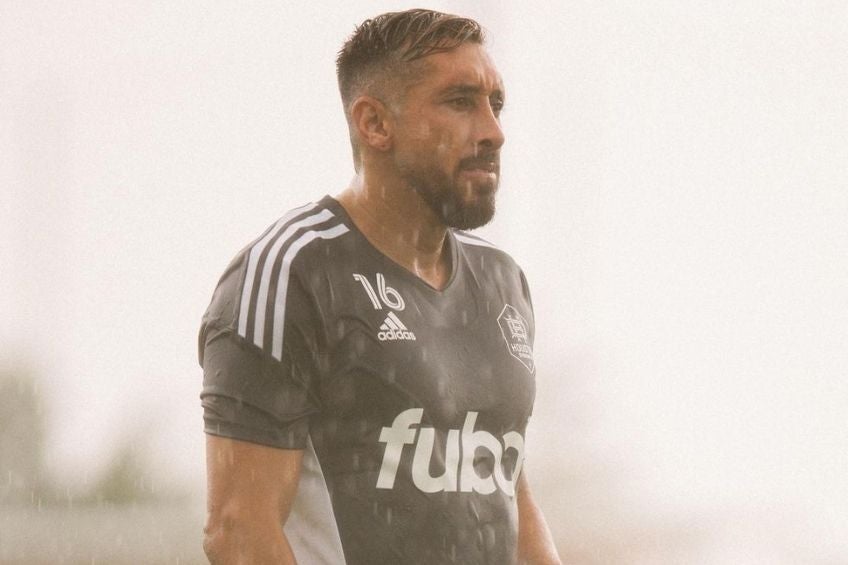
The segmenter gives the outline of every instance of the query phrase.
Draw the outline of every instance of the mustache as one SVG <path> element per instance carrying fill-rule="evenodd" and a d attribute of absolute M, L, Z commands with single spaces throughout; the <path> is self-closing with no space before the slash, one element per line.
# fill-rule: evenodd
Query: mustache
<path fill-rule="evenodd" d="M 493 170 L 499 167 L 499 152 L 490 152 L 460 159 L 459 166 L 460 169 L 474 169 Z"/>

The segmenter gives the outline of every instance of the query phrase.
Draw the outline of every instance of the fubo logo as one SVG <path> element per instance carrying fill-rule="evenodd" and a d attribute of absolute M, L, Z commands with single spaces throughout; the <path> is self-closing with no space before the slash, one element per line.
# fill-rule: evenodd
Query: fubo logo
<path fill-rule="evenodd" d="M 406 451 L 404 446 L 415 445 L 412 463 L 412 480 L 416 487 L 425 493 L 446 492 L 477 492 L 483 494 L 492 494 L 498 487 L 509 496 L 515 495 L 515 483 L 520 473 L 523 462 L 524 440 L 520 433 L 513 431 L 506 433 L 501 440 L 485 430 L 474 430 L 478 412 L 468 411 L 462 429 L 448 429 L 445 450 L 445 471 L 441 476 L 433 477 L 430 473 L 430 466 L 435 440 L 435 430 L 431 427 L 419 427 L 423 414 L 423 408 L 413 408 L 400 413 L 394 420 L 391 427 L 382 427 L 379 441 L 386 444 L 382 463 L 376 486 L 382 489 L 393 489 L 401 460 Z M 475 453 L 479 450 L 486 450 L 494 457 L 493 473 L 482 478 L 474 468 Z M 515 450 L 515 465 L 510 480 L 505 474 L 502 461 L 505 453 L 511 449 Z"/>

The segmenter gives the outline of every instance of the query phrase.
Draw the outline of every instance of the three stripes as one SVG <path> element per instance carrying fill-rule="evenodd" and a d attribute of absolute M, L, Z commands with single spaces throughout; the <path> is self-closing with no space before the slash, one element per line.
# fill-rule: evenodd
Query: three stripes
<path fill-rule="evenodd" d="M 299 251 L 316 239 L 333 239 L 348 232 L 349 228 L 337 218 L 335 223 L 329 227 L 325 224 L 336 218 L 331 211 L 314 202 L 288 212 L 260 237 L 250 248 L 239 307 L 237 332 L 240 336 L 251 341 L 260 348 L 266 348 L 266 327 L 271 331 L 271 355 L 278 360 L 282 360 L 287 292 L 291 265 Z M 486 241 L 455 230 L 456 239 L 462 243 L 495 248 Z M 394 320 L 386 318 L 389 327 L 380 329 L 407 329 L 395 315 Z M 268 322 L 269 316 L 271 320 L 270 328 Z"/>
<path fill-rule="evenodd" d="M 288 212 L 251 246 L 248 257 L 245 278 L 240 301 L 238 319 L 238 335 L 265 349 L 267 320 L 271 318 L 271 355 L 278 360 L 282 359 L 286 303 L 290 270 L 293 260 L 301 249 L 316 239 L 333 239 L 350 231 L 341 221 L 329 227 L 325 225 L 312 229 L 307 228 L 326 223 L 334 218 L 333 212 L 325 208 L 317 210 L 319 203 L 311 203 Z"/>
<path fill-rule="evenodd" d="M 389 330 L 393 330 L 408 331 L 408 329 L 394 313 L 395 312 L 390 312 L 385 319 L 383 324 L 381 324 L 380 329 L 385 331 Z"/>

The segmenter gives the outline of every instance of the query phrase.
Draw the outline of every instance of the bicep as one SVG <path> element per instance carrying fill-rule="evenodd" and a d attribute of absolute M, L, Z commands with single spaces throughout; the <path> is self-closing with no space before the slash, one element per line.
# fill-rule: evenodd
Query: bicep
<path fill-rule="evenodd" d="M 208 507 L 210 517 L 217 516 L 222 520 L 244 519 L 246 515 L 257 520 L 272 520 L 281 525 L 287 517 L 297 490 L 303 454 L 303 449 L 280 449 L 234 439 L 207 434 L 207 461 Z"/>
<path fill-rule="evenodd" d="M 204 348 L 204 384 L 201 396 L 207 440 L 208 527 L 211 532 L 226 532 L 247 525 L 249 530 L 260 528 L 268 535 L 279 533 L 293 501 L 299 479 L 303 450 L 306 446 L 310 414 L 315 411 L 305 384 L 298 379 L 290 367 L 269 361 L 259 350 L 239 340 L 230 330 L 214 328 L 206 332 Z"/>
<path fill-rule="evenodd" d="M 303 449 L 306 444 L 309 416 L 317 411 L 317 404 L 311 390 L 310 381 L 316 370 L 304 370 L 294 362 L 281 363 L 271 360 L 251 344 L 245 342 L 228 329 L 214 328 L 206 333 L 204 352 L 202 402 L 206 432 L 215 436 L 228 437 L 285 449 Z"/>

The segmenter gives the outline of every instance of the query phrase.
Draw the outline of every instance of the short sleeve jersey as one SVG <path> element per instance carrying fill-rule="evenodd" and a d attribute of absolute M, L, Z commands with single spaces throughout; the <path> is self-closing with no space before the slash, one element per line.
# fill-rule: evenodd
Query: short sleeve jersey
<path fill-rule="evenodd" d="M 305 450 L 300 482 L 285 532 L 299 562 L 311 564 L 509 564 L 517 561 L 517 513 L 515 491 L 523 460 L 525 430 L 535 397 L 533 350 L 534 326 L 531 302 L 524 274 L 507 254 L 481 239 L 454 229 L 447 232 L 453 273 L 444 289 L 438 291 L 378 251 L 357 229 L 338 202 L 329 197 L 289 212 L 238 254 L 220 279 L 202 323 L 199 343 L 204 379 L 201 396 L 206 433 L 280 448 Z"/>

